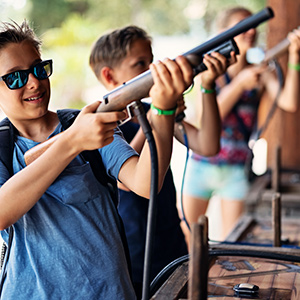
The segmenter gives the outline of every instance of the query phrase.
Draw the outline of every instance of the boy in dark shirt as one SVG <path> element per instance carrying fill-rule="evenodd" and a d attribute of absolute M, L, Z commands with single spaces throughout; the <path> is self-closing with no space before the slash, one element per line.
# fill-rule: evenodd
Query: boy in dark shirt
<path fill-rule="evenodd" d="M 90 65 L 99 81 L 110 91 L 147 70 L 153 59 L 151 39 L 143 29 L 135 26 L 128 26 L 104 35 L 99 38 L 94 45 L 90 55 Z M 166 174 L 163 186 L 157 198 L 157 215 L 153 254 L 151 266 L 151 280 L 155 277 L 165 266 L 174 260 L 188 253 L 184 235 L 181 229 L 176 203 L 176 192 L 171 169 L 169 168 Z M 203 102 L 204 107 L 201 130 L 184 121 L 182 123 L 187 133 L 190 148 L 204 155 L 215 155 L 219 149 L 220 127 L 220 119 L 214 91 L 214 82 L 217 76 L 225 72 L 227 64 L 226 58 L 218 53 L 214 53 L 210 56 L 205 56 L 204 61 L 208 68 L 202 75 L 202 88 L 205 94 Z M 148 209 L 148 199 L 139 196 L 124 185 L 119 184 L 120 201 L 119 212 L 123 220 L 129 247 L 133 272 L 133 281 L 138 297 L 141 296 L 143 276 L 143 270 Z M 145 138 L 138 123 L 133 119 L 120 127 L 126 139 L 136 151 L 140 152 L 145 142 Z M 182 133 L 175 123 L 175 137 L 184 144 Z M 185 109 L 182 97 L 179 96 L 177 114 Z M 153 111 L 149 111 L 150 124 L 152 121 Z M 145 110 L 149 110 L 149 105 L 144 103 Z"/>

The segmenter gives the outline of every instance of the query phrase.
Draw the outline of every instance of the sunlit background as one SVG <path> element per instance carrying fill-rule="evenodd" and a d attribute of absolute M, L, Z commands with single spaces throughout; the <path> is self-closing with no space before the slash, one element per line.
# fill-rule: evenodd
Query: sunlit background
<path fill-rule="evenodd" d="M 113 0 L 0 0 L 0 13 L 1 21 L 15 21 L 20 24 L 26 18 L 43 42 L 42 51 L 43 59 L 53 58 L 54 64 L 54 72 L 50 79 L 52 87 L 50 109 L 67 108 L 81 108 L 88 103 L 101 99 L 106 92 L 104 88 L 97 81 L 88 64 L 89 53 L 93 42 L 101 35 L 107 31 L 119 27 L 132 24 L 142 27 L 153 37 L 153 44 L 154 60 L 163 58 L 167 56 L 173 58 L 178 54 L 185 52 L 204 42 L 215 33 L 214 22 L 216 15 L 227 7 L 239 5 L 249 8 L 254 13 L 264 8 L 267 1 L 261 0 L 166 0 L 132 0 L 126 1 Z M 172 161 L 172 166 L 176 188 L 180 191 L 184 164 L 187 150 L 180 143 L 175 143 Z M 199 124 L 195 118 L 196 105 L 194 100 L 195 90 L 186 96 L 187 117 L 193 124 Z M 260 36 L 259 45 L 264 48 L 264 24 L 257 29 L 261 32 Z M 218 232 L 217 226 L 209 226 L 214 229 Z M 213 238 L 219 238 L 212 233 Z"/>
<path fill-rule="evenodd" d="M 166 56 L 173 58 L 177 55 L 190 49 L 205 41 L 214 31 L 214 18 L 218 12 L 228 6 L 241 5 L 245 6 L 256 12 L 265 6 L 265 1 L 257 0 L 192 0 L 188 1 L 176 0 L 132 0 L 126 1 L 113 0 L 0 0 L 0 11 L 1 21 L 8 21 L 13 20 L 19 23 L 27 19 L 38 35 L 43 41 L 43 59 L 53 58 L 54 62 L 54 73 L 51 78 L 52 92 L 51 109 L 70 107 L 80 108 L 86 104 L 102 97 L 105 91 L 96 80 L 88 65 L 88 58 L 92 43 L 101 35 L 111 29 L 131 24 L 137 25 L 145 29 L 153 38 L 153 48 L 155 59 L 160 59 Z"/>

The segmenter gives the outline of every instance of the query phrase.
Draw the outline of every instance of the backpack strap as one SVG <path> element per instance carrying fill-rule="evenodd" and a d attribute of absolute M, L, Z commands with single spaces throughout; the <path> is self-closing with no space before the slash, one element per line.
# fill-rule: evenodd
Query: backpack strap
<path fill-rule="evenodd" d="M 14 175 L 13 174 L 12 158 L 13 158 L 14 139 L 14 135 L 16 131 L 16 130 L 12 124 L 8 119 L 7 117 L 0 122 L 0 158 L 1 162 L 5 165 L 9 172 L 10 176 Z"/>
<path fill-rule="evenodd" d="M 14 138 L 14 134 L 16 130 L 9 120 L 6 118 L 0 122 L 0 158 L 1 162 L 5 165 L 9 172 L 10 176 L 14 175 L 13 174 L 13 167 L 12 162 L 13 158 Z M 13 235 L 13 228 L 11 225 L 8 230 L 9 232 L 8 246 L 4 241 L 1 249 L 1 254 L 0 269 L 2 272 L 0 283 L 0 296 L 2 289 L 3 284 L 6 274 L 6 266 L 10 252 Z"/>
<path fill-rule="evenodd" d="M 80 154 L 84 159 L 86 161 L 90 162 L 91 167 L 94 174 L 97 179 L 100 183 L 108 188 L 112 197 L 114 203 L 117 208 L 119 200 L 117 186 L 116 180 L 111 177 L 106 173 L 104 165 L 100 154 L 98 150 L 93 150 L 91 151 L 84 151 Z M 80 110 L 70 109 L 57 110 L 58 117 L 61 123 L 64 130 L 71 126 L 78 114 L 79 114 Z"/>
<path fill-rule="evenodd" d="M 91 151 L 83 151 L 81 154 L 85 161 L 88 161 L 96 178 L 101 184 L 105 186 L 109 189 L 112 200 L 116 208 L 116 212 L 118 216 L 118 220 L 119 230 L 124 249 L 130 276 L 132 279 L 132 274 L 131 263 L 128 244 L 125 232 L 124 224 L 118 212 L 117 208 L 119 201 L 119 195 L 117 185 L 117 181 L 111 177 L 106 173 L 102 158 L 98 150 L 93 150 Z M 57 110 L 57 114 L 60 121 L 64 130 L 71 126 L 78 114 L 79 114 L 80 110 L 70 109 L 65 109 L 61 110 Z"/>

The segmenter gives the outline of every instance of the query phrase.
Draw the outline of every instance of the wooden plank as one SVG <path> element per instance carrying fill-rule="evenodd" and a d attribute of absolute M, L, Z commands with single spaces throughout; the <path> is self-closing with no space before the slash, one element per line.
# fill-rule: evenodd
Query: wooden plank
<path fill-rule="evenodd" d="M 233 292 L 234 285 L 241 283 L 249 283 L 259 286 L 259 291 L 258 295 L 252 298 L 257 299 L 299 299 L 292 296 L 293 292 L 299 290 L 297 284 L 299 284 L 299 265 L 290 262 L 268 259 L 228 256 L 219 256 L 216 261 L 216 264 L 209 270 L 209 278 L 208 293 L 209 299 L 231 299 L 234 297 L 241 298 Z M 219 276 L 214 276 L 216 272 Z"/>
<path fill-rule="evenodd" d="M 282 205 L 286 206 L 284 207 L 291 206 L 292 206 L 299 209 L 300 193 L 286 193 L 282 192 L 281 195 L 281 199 Z M 275 192 L 275 190 L 271 189 L 270 190 L 266 190 L 262 192 L 262 194 L 261 198 L 262 202 L 271 202 L 272 200 L 272 198 Z"/>
<path fill-rule="evenodd" d="M 188 278 L 189 269 L 188 268 L 188 262 L 185 262 L 176 269 L 169 278 L 161 287 L 155 294 L 151 299 L 152 300 L 164 300 L 168 299 L 169 300 L 178 299 L 184 295 L 185 294 L 186 294 Z"/>
<path fill-rule="evenodd" d="M 271 180 L 271 175 L 267 173 L 267 174 L 260 176 L 254 180 L 254 181 L 251 186 L 249 191 L 245 198 L 247 206 L 248 205 L 254 205 L 258 203 L 261 197 L 261 194 L 270 186 Z"/>
<path fill-rule="evenodd" d="M 230 233 L 226 238 L 225 241 L 228 242 L 236 242 L 242 240 L 242 239 L 251 229 L 251 228 L 255 223 L 255 221 L 253 217 L 248 215 L 242 215 L 241 217 L 236 224 L 233 229 Z"/>

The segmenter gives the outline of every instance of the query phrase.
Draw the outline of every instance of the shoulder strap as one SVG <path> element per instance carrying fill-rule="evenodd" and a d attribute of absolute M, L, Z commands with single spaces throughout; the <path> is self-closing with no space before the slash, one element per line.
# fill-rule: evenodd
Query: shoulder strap
<path fill-rule="evenodd" d="M 81 154 L 84 159 L 90 163 L 93 172 L 98 181 L 103 185 L 108 187 L 114 203 L 117 208 L 119 200 L 118 195 L 117 184 L 116 180 L 112 178 L 106 173 L 104 165 L 100 153 L 96 149 L 92 151 L 83 151 Z M 70 109 L 57 110 L 58 116 L 64 130 L 71 126 L 78 114 L 79 114 L 80 110 Z"/>
<path fill-rule="evenodd" d="M 0 122 L 0 159 L 9 171 L 10 176 L 14 175 L 13 174 L 13 168 L 12 163 L 13 157 L 14 139 L 14 135 L 15 129 L 7 117 Z M 2 288 L 6 273 L 6 264 L 10 251 L 13 235 L 13 229 L 12 225 L 9 229 L 9 235 L 8 246 L 4 242 L 1 250 L 1 262 L 0 262 L 2 274 L 0 282 L 0 297 L 1 295 Z"/>
<path fill-rule="evenodd" d="M 14 127 L 8 119 L 7 117 L 0 122 L 0 159 L 9 171 L 11 177 L 13 174 L 12 160 L 13 156 L 14 140 L 14 135 L 15 129 Z"/>

